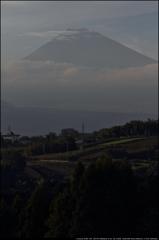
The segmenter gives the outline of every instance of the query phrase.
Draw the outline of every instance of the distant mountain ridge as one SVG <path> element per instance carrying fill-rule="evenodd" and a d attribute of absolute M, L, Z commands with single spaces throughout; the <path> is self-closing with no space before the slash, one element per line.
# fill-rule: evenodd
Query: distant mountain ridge
<path fill-rule="evenodd" d="M 15 108 L 15 106 L 14 105 L 2 100 L 1 101 L 1 108 Z"/>
<path fill-rule="evenodd" d="M 85 132 L 89 133 L 100 129 L 109 127 L 117 125 L 123 125 L 127 122 L 134 120 L 147 120 L 148 118 L 157 119 L 157 115 L 153 114 L 139 113 L 127 113 L 105 112 L 81 111 L 73 111 L 56 109 L 48 108 L 34 108 L 30 107 L 26 108 L 22 108 L 16 107 L 11 104 L 5 102 L 1 100 L 1 131 L 3 134 L 7 133 L 8 127 L 10 125 L 13 132 L 21 135 L 22 136 L 26 135 L 29 136 L 44 135 L 50 132 L 54 132 L 59 134 L 62 129 L 67 128 L 73 128 L 82 133 L 82 122 L 85 126 Z"/>
<path fill-rule="evenodd" d="M 29 55 L 23 58 L 22 60 L 39 61 L 46 61 L 48 60 L 56 62 L 60 62 L 71 63 L 77 65 L 96 68 L 115 68 L 120 69 L 124 68 L 144 66 L 150 64 L 157 63 L 157 61 L 148 57 L 129 48 L 93 30 L 84 28 L 82 29 L 69 29 L 64 33 L 60 34 L 54 38 L 49 42 L 45 44 Z"/>

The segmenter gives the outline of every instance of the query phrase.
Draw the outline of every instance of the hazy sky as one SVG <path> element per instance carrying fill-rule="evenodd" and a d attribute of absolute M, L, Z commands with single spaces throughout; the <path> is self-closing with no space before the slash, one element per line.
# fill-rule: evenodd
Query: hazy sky
<path fill-rule="evenodd" d="M 58 70 L 53 74 L 51 71 L 53 63 L 43 64 L 42 66 L 38 64 L 31 65 L 28 62 L 23 64 L 19 61 L 49 41 L 60 32 L 64 31 L 69 28 L 90 28 L 120 43 L 156 60 L 158 60 L 158 1 L 100 1 L 63 1 L 1 1 L 1 53 L 2 75 L 2 98 L 7 101 L 11 101 L 16 104 L 23 105 L 30 103 L 22 100 L 31 96 L 36 96 L 35 105 L 39 104 L 46 99 L 43 105 L 47 105 L 47 100 L 50 104 L 47 94 L 51 91 L 50 86 L 56 90 L 53 95 L 54 101 L 64 106 L 66 101 L 70 104 L 73 98 L 77 97 L 74 90 L 79 88 L 72 79 L 76 77 L 76 79 L 82 78 L 81 71 L 74 66 L 60 66 L 62 73 L 56 65 Z M 90 75 L 87 88 L 85 79 L 91 74 L 84 71 L 83 86 L 81 81 L 79 95 L 86 91 L 87 97 L 83 98 L 83 102 L 78 99 L 76 104 L 90 105 L 92 101 L 91 94 L 95 93 L 89 93 L 89 84 L 99 83 L 95 88 L 100 90 L 105 78 L 112 79 L 112 82 L 106 85 L 115 94 L 112 101 L 110 90 L 108 90 L 107 105 L 106 109 L 117 110 L 119 101 L 121 103 L 123 111 L 128 111 L 132 105 L 132 111 L 142 111 L 156 112 L 157 106 L 157 66 L 148 66 L 144 68 L 130 69 L 124 72 L 104 72 L 96 74 L 92 74 L 90 79 Z M 127 107 L 124 104 L 129 96 L 130 86 L 135 89 L 137 97 L 134 97 L 134 92 L 130 93 L 132 100 Z M 69 95 L 66 99 L 57 100 L 58 96 L 57 92 L 58 90 Z M 105 91 L 100 98 L 98 109 L 102 102 L 107 101 L 104 99 Z M 53 75 L 58 81 L 58 85 L 56 79 L 53 84 L 49 81 Z M 117 102 L 115 97 L 118 93 L 121 97 Z M 141 76 L 139 82 L 136 76 Z M 34 67 L 37 70 L 35 75 Z M 24 85 L 26 81 L 29 85 Z M 72 98 L 70 94 L 72 88 Z M 141 94 L 143 98 L 140 100 Z M 40 73 L 37 72 L 42 69 Z"/>

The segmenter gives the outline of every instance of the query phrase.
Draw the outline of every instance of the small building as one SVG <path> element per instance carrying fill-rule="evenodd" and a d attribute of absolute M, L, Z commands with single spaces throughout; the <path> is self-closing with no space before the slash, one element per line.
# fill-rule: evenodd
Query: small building
<path fill-rule="evenodd" d="M 123 136 L 120 136 L 120 139 L 125 139 L 127 137 Z"/>
<path fill-rule="evenodd" d="M 84 143 L 84 139 L 75 139 L 75 143 L 77 144 L 81 144 Z"/>
<path fill-rule="evenodd" d="M 9 125 L 9 130 L 7 134 L 5 135 L 1 135 L 4 141 L 11 141 L 13 143 L 16 141 L 20 141 L 20 134 L 13 134 L 15 133 L 11 132 L 10 127 Z"/>
<path fill-rule="evenodd" d="M 30 144 L 32 142 L 29 140 L 20 140 L 22 139 L 19 140 L 21 144 L 26 145 L 26 146 Z"/>

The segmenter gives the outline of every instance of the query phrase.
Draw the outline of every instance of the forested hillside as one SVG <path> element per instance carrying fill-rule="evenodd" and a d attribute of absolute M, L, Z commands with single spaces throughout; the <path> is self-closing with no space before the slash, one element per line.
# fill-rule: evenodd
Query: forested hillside
<path fill-rule="evenodd" d="M 53 133 L 48 134 L 45 139 L 42 137 L 32 137 L 30 146 L 22 146 L 17 143 L 10 145 L 2 140 L 1 145 L 1 184 L 1 238 L 69 238 L 86 237 L 90 238 L 109 237 L 136 237 L 158 237 L 158 142 L 157 121 L 149 119 L 146 123 L 138 121 L 134 121 L 122 126 L 115 126 L 109 129 L 103 129 L 98 132 L 94 132 L 91 137 L 85 138 L 86 141 L 81 145 L 86 147 L 79 151 L 79 145 L 75 143 L 75 137 L 78 137 L 78 132 L 71 129 L 63 129 L 59 137 Z M 45 157 L 56 159 L 57 160 L 44 160 L 43 149 L 44 142 L 48 148 L 46 148 Z M 58 146 L 61 152 L 61 157 L 57 159 L 59 154 Z M 52 155 L 50 155 L 50 147 L 52 143 Z M 41 148 L 41 153 L 38 149 L 38 143 Z M 98 137 L 100 141 L 95 141 Z M 69 152 L 67 148 L 69 143 Z"/>
<path fill-rule="evenodd" d="M 149 169 L 145 178 L 141 179 L 135 177 L 130 165 L 128 161 L 123 160 L 122 163 L 114 162 L 103 154 L 100 159 L 95 163 L 91 162 L 86 169 L 83 164 L 79 162 L 72 176 L 58 183 L 55 181 L 49 181 L 42 179 L 38 180 L 35 186 L 25 191 L 17 191 L 12 189 L 1 192 L 1 237 L 32 238 L 37 238 L 41 237 L 50 238 L 85 237 L 139 237 L 158 237 L 158 231 L 158 163 L 152 164 Z"/>

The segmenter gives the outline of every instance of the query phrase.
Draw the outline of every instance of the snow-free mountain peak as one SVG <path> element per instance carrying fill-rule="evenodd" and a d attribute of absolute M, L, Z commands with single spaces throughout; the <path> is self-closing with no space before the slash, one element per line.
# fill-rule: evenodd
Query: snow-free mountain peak
<path fill-rule="evenodd" d="M 129 48 L 91 29 L 84 29 L 69 29 L 60 34 L 44 45 L 23 59 L 23 60 L 38 61 L 52 61 L 62 63 L 69 63 L 80 66 L 100 68 L 112 68 L 120 69 L 124 68 L 144 66 L 150 64 L 157 63 L 157 61 L 152 59 Z"/>

